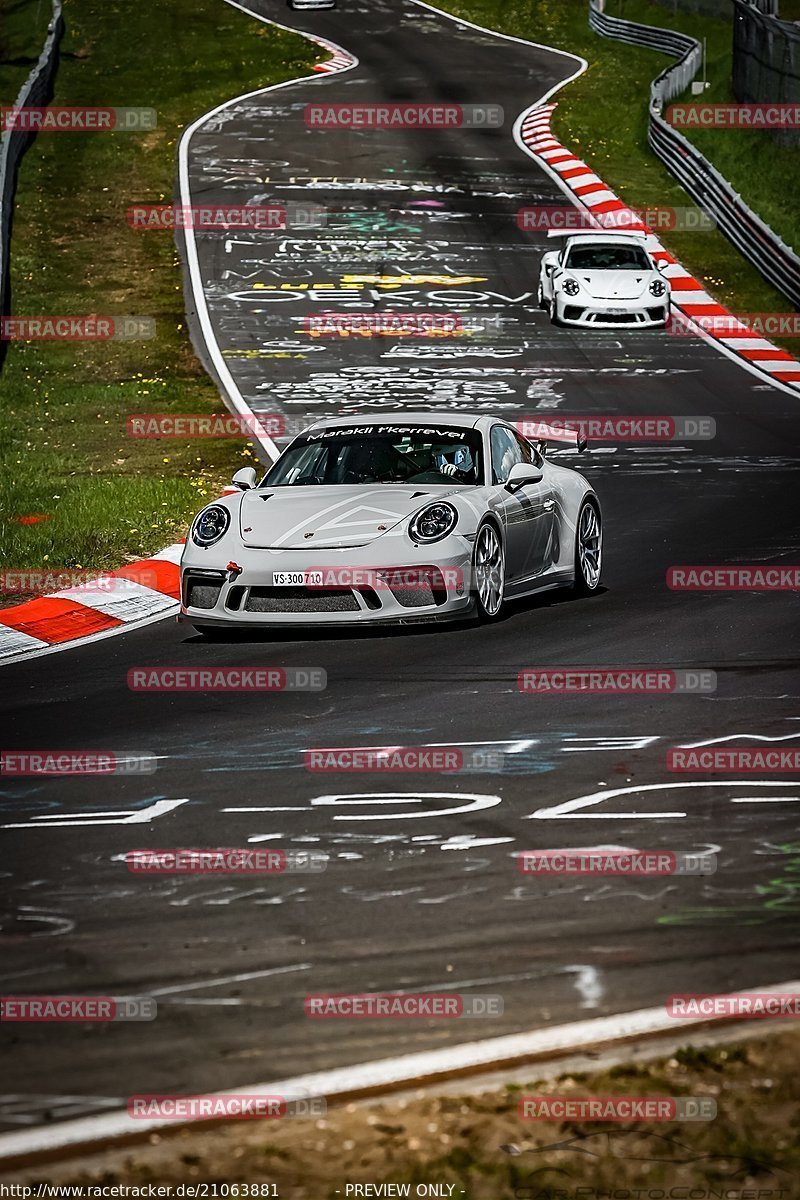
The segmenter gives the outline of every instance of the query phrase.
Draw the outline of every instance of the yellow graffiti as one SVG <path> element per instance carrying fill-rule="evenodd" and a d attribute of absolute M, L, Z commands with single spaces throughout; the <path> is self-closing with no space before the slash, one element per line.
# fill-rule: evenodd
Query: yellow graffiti
<path fill-rule="evenodd" d="M 306 354 L 298 352 L 257 350 L 225 350 L 222 352 L 225 359 L 242 359 L 246 360 L 253 359 L 269 358 L 282 359 L 295 359 L 302 360 L 306 358 Z"/>

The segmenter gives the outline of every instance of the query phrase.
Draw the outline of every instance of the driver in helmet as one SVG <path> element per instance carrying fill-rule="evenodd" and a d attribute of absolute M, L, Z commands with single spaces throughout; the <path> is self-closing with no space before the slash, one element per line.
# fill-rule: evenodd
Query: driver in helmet
<path fill-rule="evenodd" d="M 469 447 L 461 444 L 443 448 L 436 453 L 435 458 L 437 470 L 444 475 L 453 477 L 462 482 L 470 482 L 474 477 L 474 461 Z"/>

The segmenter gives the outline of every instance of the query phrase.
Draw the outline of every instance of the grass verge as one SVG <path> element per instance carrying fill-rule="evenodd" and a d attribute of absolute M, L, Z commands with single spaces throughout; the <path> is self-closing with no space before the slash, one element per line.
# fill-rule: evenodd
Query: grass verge
<path fill-rule="evenodd" d="M 42 51 L 52 10 L 51 0 L 0 0 L 0 28 L 3 38 L 0 42 L 0 107 L 11 106 L 16 99 L 23 83 L 37 62 Z"/>
<path fill-rule="evenodd" d="M 599 37 L 588 28 L 588 0 L 540 0 L 533 6 L 529 0 L 437 0 L 438 6 L 454 14 L 502 32 L 570 50 L 588 60 L 588 70 L 557 94 L 553 126 L 556 136 L 590 165 L 629 206 L 639 209 L 682 207 L 693 202 L 655 157 L 647 145 L 647 103 L 650 81 L 672 60 L 667 56 Z M 736 312 L 785 312 L 789 307 L 787 299 L 773 289 L 718 231 L 674 231 L 661 235 L 665 244 L 720 302 Z M 720 53 L 718 27 L 726 22 L 671 13 L 644 0 L 624 0 L 624 10 L 615 14 L 667 27 L 675 21 L 682 27 L 715 26 L 714 54 Z M 791 353 L 800 351 L 796 339 L 782 342 Z M 750 174 L 746 161 L 740 173 Z M 520 109 L 528 97 L 520 95 Z"/>
<path fill-rule="evenodd" d="M 707 1048 L 686 1046 L 669 1057 L 612 1066 L 585 1074 L 547 1075 L 547 1068 L 531 1068 L 523 1083 L 472 1095 L 465 1086 L 447 1094 L 416 1093 L 413 1097 L 333 1109 L 317 1121 L 234 1121 L 216 1130 L 191 1129 L 164 1140 L 155 1134 L 147 1147 L 104 1152 L 82 1161 L 16 1173 L 13 1178 L 76 1185 L 187 1184 L 258 1184 L 264 1191 L 237 1194 L 276 1195 L 292 1200 L 343 1200 L 347 1196 L 425 1196 L 416 1186 L 436 1184 L 440 1190 L 430 1195 L 477 1200 L 649 1200 L 661 1197 L 740 1200 L 793 1200 L 800 1195 L 800 1127 L 797 1110 L 797 1076 L 800 1069 L 800 1037 L 793 1031 Z M 712 1097 L 718 1112 L 714 1120 L 619 1123 L 519 1119 L 519 1099 L 533 1095 L 581 1097 L 623 1095 L 629 1096 Z M 356 1184 L 369 1190 L 346 1190 Z"/>
<path fill-rule="evenodd" d="M 768 132 L 736 129 L 689 129 L 682 131 L 746 201 L 790 247 L 800 250 L 800 207 L 795 189 L 787 186 L 787 181 L 796 175 L 798 167 L 798 149 L 777 145 Z M 692 97 L 688 91 L 674 102 L 736 102 L 731 87 L 732 61 L 732 20 L 669 10 L 660 5 L 638 0 L 613 0 L 607 7 L 609 14 L 686 33 L 701 41 L 706 38 L 708 88 L 700 97 Z M 657 56 L 663 64 L 665 56 Z"/>
<path fill-rule="evenodd" d="M 0 562 L 9 569 L 108 569 L 153 552 L 181 535 L 196 509 L 253 456 L 245 440 L 162 441 L 130 439 L 126 434 L 126 416 L 138 412 L 211 413 L 224 411 L 217 392 L 193 354 L 185 326 L 181 274 L 171 234 L 133 231 L 125 222 L 126 207 L 138 200 L 171 200 L 178 138 L 185 125 L 204 111 L 245 90 L 306 74 L 325 54 L 300 36 L 265 25 L 215 0 L 198 0 L 189 7 L 152 0 L 65 0 L 65 30 L 54 105 L 141 106 L 158 110 L 158 129 L 145 133 L 41 133 L 22 162 L 16 202 L 12 255 L 12 302 L 14 315 L 135 315 L 156 318 L 156 337 L 142 342 L 10 342 L 0 384 L 3 399 L 0 411 Z"/>

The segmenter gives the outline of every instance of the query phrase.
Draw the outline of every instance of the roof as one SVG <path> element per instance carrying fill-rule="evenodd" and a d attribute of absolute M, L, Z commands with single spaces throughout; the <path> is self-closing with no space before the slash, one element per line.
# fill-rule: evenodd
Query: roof
<path fill-rule="evenodd" d="M 308 428 L 349 427 L 380 425 L 420 425 L 435 427 L 439 425 L 452 428 L 474 428 L 481 419 L 480 415 L 463 413 L 444 413 L 428 411 L 403 411 L 389 413 L 366 414 L 322 419 L 310 422 Z"/>

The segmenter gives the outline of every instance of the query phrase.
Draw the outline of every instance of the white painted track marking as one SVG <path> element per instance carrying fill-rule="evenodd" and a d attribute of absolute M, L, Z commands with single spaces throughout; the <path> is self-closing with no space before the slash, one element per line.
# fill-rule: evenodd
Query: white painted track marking
<path fill-rule="evenodd" d="M 155 801 L 145 808 L 134 810 L 127 810 L 122 813 L 107 813 L 101 811 L 97 813 L 54 814 L 45 816 L 34 817 L 28 822 L 21 822 L 2 825 L 0 829 L 36 829 L 40 830 L 63 827 L 97 826 L 139 824 L 147 823 L 172 811 L 176 808 L 189 802 L 188 798 Z"/>
<path fill-rule="evenodd" d="M 667 812 L 645 813 L 634 812 L 618 813 L 587 813 L 580 810 L 597 805 L 607 799 L 659 791 L 670 791 L 680 789 L 745 787 L 749 788 L 798 787 L 797 781 L 775 782 L 767 780 L 762 781 L 722 780 L 704 781 L 697 780 L 631 786 L 617 789 L 606 789 L 570 800 L 557 805 L 541 809 L 524 819 L 630 819 L 683 818 L 687 816 L 686 812 Z"/>

